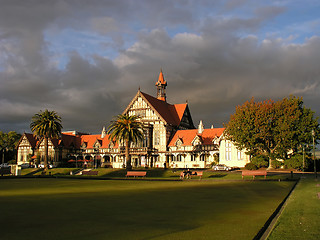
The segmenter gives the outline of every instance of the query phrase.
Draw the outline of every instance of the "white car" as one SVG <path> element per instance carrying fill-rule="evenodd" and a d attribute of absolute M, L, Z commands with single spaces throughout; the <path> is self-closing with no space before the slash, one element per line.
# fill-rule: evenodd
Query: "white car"
<path fill-rule="evenodd" d="M 219 171 L 219 170 L 222 171 L 229 171 L 233 169 L 232 167 L 229 167 L 224 164 L 219 164 L 217 165 L 216 165 L 212 167 L 214 169 L 212 170 Z"/>
<path fill-rule="evenodd" d="M 45 165 L 43 164 L 39 164 L 38 167 L 41 168 L 45 168 Z M 48 168 L 53 168 L 53 165 L 49 164 L 48 163 Z"/>
<path fill-rule="evenodd" d="M 21 166 L 22 169 L 27 168 L 31 167 L 30 166 L 29 163 L 25 163 L 18 165 Z"/>
<path fill-rule="evenodd" d="M 8 168 L 11 167 L 7 164 L 9 163 L 2 163 L 1 165 L 0 163 L 0 168 Z"/>

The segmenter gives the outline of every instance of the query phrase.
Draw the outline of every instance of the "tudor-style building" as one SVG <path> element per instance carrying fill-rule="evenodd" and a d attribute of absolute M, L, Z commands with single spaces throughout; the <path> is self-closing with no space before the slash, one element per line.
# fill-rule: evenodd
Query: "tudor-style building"
<path fill-rule="evenodd" d="M 205 168 L 210 166 L 214 162 L 224 163 L 231 166 L 243 167 L 249 160 L 248 156 L 236 149 L 234 145 L 223 137 L 224 128 L 217 128 L 205 129 L 201 121 L 197 129 L 195 129 L 188 105 L 188 103 L 176 104 L 171 104 L 167 103 L 166 90 L 167 84 L 161 70 L 158 80 L 155 85 L 157 90 L 157 97 L 151 96 L 139 90 L 122 114 L 137 115 L 144 126 L 144 141 L 131 146 L 130 151 L 133 166 L 167 167 L 178 168 Z M 63 161 L 91 161 L 97 166 L 120 168 L 124 167 L 124 145 L 110 141 L 109 136 L 104 127 L 102 133 L 97 135 L 82 134 L 75 132 L 62 133 L 60 139 L 51 139 L 49 142 L 49 155 L 52 164 L 56 166 Z M 43 140 L 37 139 L 31 134 L 24 133 L 18 145 L 18 165 L 28 161 L 28 156 L 44 155 Z"/>

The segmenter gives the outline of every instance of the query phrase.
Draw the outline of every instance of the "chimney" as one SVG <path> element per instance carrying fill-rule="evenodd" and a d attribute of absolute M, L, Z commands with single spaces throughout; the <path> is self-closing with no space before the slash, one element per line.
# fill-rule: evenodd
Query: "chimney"
<path fill-rule="evenodd" d="M 107 134 L 107 132 L 104 126 L 103 129 L 101 133 L 101 138 L 103 139 Z"/>

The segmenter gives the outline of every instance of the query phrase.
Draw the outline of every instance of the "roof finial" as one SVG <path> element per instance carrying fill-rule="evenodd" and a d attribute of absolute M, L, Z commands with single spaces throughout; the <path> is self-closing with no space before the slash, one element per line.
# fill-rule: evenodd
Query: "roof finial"
<path fill-rule="evenodd" d="M 198 126 L 198 134 L 202 134 L 202 133 L 204 130 L 204 126 L 202 120 L 200 120 L 200 122 Z"/>

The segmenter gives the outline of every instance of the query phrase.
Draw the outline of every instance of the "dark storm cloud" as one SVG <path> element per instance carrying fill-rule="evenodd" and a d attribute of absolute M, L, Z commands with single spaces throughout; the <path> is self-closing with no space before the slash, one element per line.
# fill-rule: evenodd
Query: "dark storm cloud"
<path fill-rule="evenodd" d="M 306 97 L 306 105 L 319 112 L 319 107 L 312 103 L 320 100 L 318 95 L 320 76 L 318 64 L 320 53 L 320 38 L 316 37 L 307 40 L 305 44 L 298 44 L 284 45 L 282 40 L 266 40 L 260 43 L 256 37 L 237 38 L 219 39 L 219 36 L 208 37 L 189 34 L 182 34 L 171 39 L 162 29 L 149 34 L 125 54 L 125 58 L 129 58 L 131 69 L 145 69 L 143 73 L 155 71 L 151 66 L 159 64 L 159 58 L 163 60 L 162 65 L 165 70 L 165 76 L 168 82 L 168 99 L 175 103 L 182 102 L 187 98 L 196 122 L 202 119 L 209 125 L 213 124 L 218 125 L 228 121 L 230 113 L 234 111 L 235 107 L 254 96 L 258 101 L 270 98 L 280 99 L 291 94 Z M 134 75 L 137 83 L 141 79 L 147 79 L 136 72 Z M 310 95 L 314 95 L 314 100 L 310 101 Z M 135 68 L 131 66 L 134 60 L 135 64 Z M 144 85 L 148 84 L 147 80 Z"/>
<path fill-rule="evenodd" d="M 102 125 L 108 125 L 113 116 L 122 112 L 140 87 L 142 91 L 155 95 L 155 84 L 161 67 L 168 83 L 167 94 L 169 103 L 184 103 L 187 99 L 196 125 L 202 119 L 208 128 L 212 124 L 218 127 L 228 120 L 236 106 L 253 97 L 259 100 L 269 98 L 278 99 L 293 94 L 304 97 L 306 105 L 319 113 L 319 86 L 320 38 L 315 36 L 300 44 L 289 44 L 287 39 L 259 39 L 254 35 L 263 25 L 285 11 L 283 7 L 275 6 L 253 7 L 247 16 L 222 16 L 223 12 L 233 11 L 246 5 L 248 1 L 186 1 L 182 3 L 174 1 L 41 1 L 29 0 L 23 1 L 0 1 L 0 130 L 30 131 L 28 127 L 33 114 L 45 109 L 54 110 L 62 116 L 64 128 L 95 133 L 101 131 Z M 112 41 L 99 43 L 120 50 L 118 57 L 112 59 L 102 53 L 82 54 L 80 48 L 64 53 L 69 60 L 63 69 L 57 68 L 56 58 L 58 54 L 51 49 L 50 39 L 45 38 L 46 31 L 57 35 L 66 29 L 71 29 L 75 31 L 92 32 L 98 35 L 111 37 Z M 198 17 L 201 7 L 211 9 L 219 14 L 207 14 Z M 125 42 L 128 35 L 135 42 L 126 47 Z M 183 26 L 183 30 L 172 34 L 171 30 Z"/>

